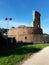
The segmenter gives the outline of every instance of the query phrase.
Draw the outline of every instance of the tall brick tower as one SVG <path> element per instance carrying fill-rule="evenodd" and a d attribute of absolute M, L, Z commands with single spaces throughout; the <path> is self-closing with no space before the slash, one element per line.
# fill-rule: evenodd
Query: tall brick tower
<path fill-rule="evenodd" d="M 31 27 L 33 27 L 33 33 L 40 34 L 42 34 L 43 33 L 40 25 L 40 13 L 36 11 L 33 11 L 33 21 L 31 23 Z"/>
<path fill-rule="evenodd" d="M 35 44 L 36 42 L 39 43 L 43 42 L 43 38 L 42 35 L 43 37 L 43 32 L 40 25 L 40 13 L 36 11 L 33 11 L 33 19 L 31 23 L 32 31 L 33 39 L 35 40 L 33 40 Z"/>
<path fill-rule="evenodd" d="M 40 28 L 40 13 L 36 11 L 33 11 L 33 27 Z"/>

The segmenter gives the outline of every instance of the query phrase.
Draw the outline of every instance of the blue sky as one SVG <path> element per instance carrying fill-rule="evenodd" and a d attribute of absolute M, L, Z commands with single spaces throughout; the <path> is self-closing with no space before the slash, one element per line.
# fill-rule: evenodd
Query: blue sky
<path fill-rule="evenodd" d="M 19 25 L 24 25 L 29 26 L 32 20 L 32 11 L 35 10 L 39 11 L 41 15 L 41 28 L 42 28 L 44 33 L 48 33 L 49 35 L 49 0 L 0 0 L 0 28 L 7 28 L 7 25 L 9 24 L 9 28 L 13 26 L 16 27 Z M 5 19 L 6 17 L 9 17 L 10 18 L 11 16 L 12 20 L 13 21 L 5 21 Z M 6 22 L 10 22 L 8 23 Z"/>

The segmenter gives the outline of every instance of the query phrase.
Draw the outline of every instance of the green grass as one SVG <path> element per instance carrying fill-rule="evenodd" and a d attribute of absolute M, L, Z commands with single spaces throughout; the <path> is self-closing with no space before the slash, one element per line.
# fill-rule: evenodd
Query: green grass
<path fill-rule="evenodd" d="M 0 48 L 0 65 L 14 65 L 21 60 L 31 55 L 31 54 L 36 52 L 47 46 L 49 46 L 49 44 L 45 43 L 46 44 L 36 44 L 32 45 L 34 44 L 29 45 L 19 44 L 14 44 L 6 46 L 5 46 L 2 48 Z"/>

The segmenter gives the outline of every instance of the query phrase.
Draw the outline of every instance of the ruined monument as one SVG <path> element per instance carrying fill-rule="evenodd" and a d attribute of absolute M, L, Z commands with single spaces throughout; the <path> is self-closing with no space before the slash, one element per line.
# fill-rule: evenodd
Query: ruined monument
<path fill-rule="evenodd" d="M 36 11 L 33 11 L 33 19 L 31 23 L 31 26 L 28 27 L 24 26 L 18 26 L 17 28 L 13 28 L 9 29 L 8 33 L 8 37 L 13 38 L 15 38 L 17 42 L 21 42 L 22 40 L 22 42 L 33 43 L 42 43 L 43 41 L 43 32 L 40 25 L 40 13 Z"/>

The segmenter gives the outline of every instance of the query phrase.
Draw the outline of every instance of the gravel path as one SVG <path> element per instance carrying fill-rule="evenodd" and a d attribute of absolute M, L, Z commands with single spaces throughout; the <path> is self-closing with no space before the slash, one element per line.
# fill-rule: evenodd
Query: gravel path
<path fill-rule="evenodd" d="M 49 65 L 49 46 L 45 48 L 44 48 L 39 52 L 33 55 L 28 59 L 25 61 L 24 62 L 22 65 Z"/>

